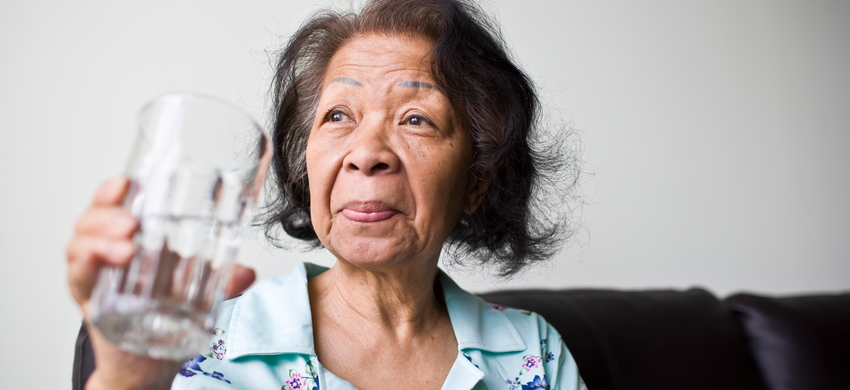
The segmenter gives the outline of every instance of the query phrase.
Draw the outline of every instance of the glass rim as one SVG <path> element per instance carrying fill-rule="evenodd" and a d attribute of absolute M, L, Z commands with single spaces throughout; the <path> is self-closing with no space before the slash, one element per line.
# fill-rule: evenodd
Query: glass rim
<path fill-rule="evenodd" d="M 181 98 L 187 100 L 201 100 L 212 101 L 221 104 L 242 114 L 245 118 L 249 119 L 252 125 L 264 136 L 269 147 L 271 147 L 271 135 L 264 126 L 261 125 L 254 117 L 254 116 L 243 107 L 231 101 L 212 94 L 192 91 L 174 91 L 157 95 L 146 101 L 138 111 L 137 117 L 141 117 L 145 111 L 158 102 L 166 99 L 175 98 Z"/>
<path fill-rule="evenodd" d="M 252 196 L 256 199 L 260 192 L 267 175 L 273 155 L 275 154 L 271 136 L 267 129 L 258 122 L 251 113 L 241 106 L 229 100 L 207 93 L 188 91 L 175 91 L 157 95 L 147 101 L 139 110 L 137 114 L 138 124 L 149 108 L 164 100 L 177 98 L 185 100 L 196 100 L 216 103 L 232 110 L 246 119 L 247 123 L 256 130 L 256 134 L 264 139 L 265 151 L 256 157 L 258 159 L 248 166 L 243 166 L 239 169 L 258 169 L 252 191 Z M 150 142 L 142 126 L 137 126 L 136 131 L 138 137 L 134 144 L 134 149 L 138 147 L 138 142 L 144 139 L 144 142 Z M 131 168 L 129 164 L 124 173 L 131 177 L 130 172 Z M 137 153 L 135 150 L 131 153 Z"/>

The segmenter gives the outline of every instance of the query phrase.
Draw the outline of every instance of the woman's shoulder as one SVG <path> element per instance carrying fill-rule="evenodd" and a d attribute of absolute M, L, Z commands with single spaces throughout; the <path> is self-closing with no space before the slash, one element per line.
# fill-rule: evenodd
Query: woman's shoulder
<path fill-rule="evenodd" d="M 555 336 L 559 341 L 561 337 L 556 328 L 549 323 L 544 317 L 535 312 L 519 308 L 514 308 L 491 303 L 487 303 L 492 308 L 504 314 L 506 318 L 510 321 L 517 330 L 524 338 L 527 336 L 532 339 L 544 339 Z"/>
<path fill-rule="evenodd" d="M 497 360 L 498 364 L 487 364 L 491 367 L 498 367 L 497 379 L 509 389 L 565 389 L 586 390 L 585 385 L 579 374 L 575 360 L 556 329 L 536 312 L 487 303 L 495 310 L 501 313 L 513 326 L 524 342 L 526 349 L 512 353 L 490 354 L 481 355 L 483 359 Z"/>

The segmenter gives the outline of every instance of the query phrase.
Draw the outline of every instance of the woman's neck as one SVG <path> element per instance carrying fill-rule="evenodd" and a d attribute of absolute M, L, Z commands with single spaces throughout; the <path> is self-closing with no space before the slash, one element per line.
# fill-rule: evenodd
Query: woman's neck
<path fill-rule="evenodd" d="M 438 298 L 436 289 L 440 287 L 436 283 L 438 270 L 435 262 L 428 264 L 406 264 L 399 266 L 381 266 L 379 270 L 371 270 L 340 260 L 332 268 L 312 279 L 308 282 L 311 305 L 340 320 L 344 319 L 365 325 L 373 332 L 378 329 L 397 333 L 397 337 L 413 336 L 434 321 L 447 314 L 444 303 Z"/>
<path fill-rule="evenodd" d="M 447 376 L 458 353 L 457 343 L 440 288 L 436 281 L 438 272 L 435 261 L 429 266 L 416 267 L 409 263 L 398 269 L 382 266 L 379 273 L 339 261 L 334 267 L 308 281 L 315 349 L 319 361 L 325 368 L 359 388 L 368 389 L 396 388 L 399 373 L 405 373 L 406 387 L 424 389 L 439 389 Z M 380 369 L 376 369 L 375 362 L 380 362 Z"/>

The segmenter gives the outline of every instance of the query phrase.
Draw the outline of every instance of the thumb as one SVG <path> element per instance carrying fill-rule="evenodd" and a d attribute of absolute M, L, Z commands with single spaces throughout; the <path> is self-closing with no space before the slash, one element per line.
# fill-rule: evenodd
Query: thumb
<path fill-rule="evenodd" d="M 254 270 L 238 264 L 237 263 L 232 271 L 225 290 L 227 299 L 235 297 L 239 295 L 252 285 L 256 278 L 256 274 Z"/>

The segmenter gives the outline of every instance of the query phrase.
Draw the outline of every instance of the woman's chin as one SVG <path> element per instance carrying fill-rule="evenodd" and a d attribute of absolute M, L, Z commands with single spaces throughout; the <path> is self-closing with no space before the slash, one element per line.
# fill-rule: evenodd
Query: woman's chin
<path fill-rule="evenodd" d="M 397 237 L 355 237 L 331 239 L 327 248 L 340 261 L 369 271 L 387 271 L 398 265 L 409 266 L 419 258 L 418 253 L 413 242 Z"/>

